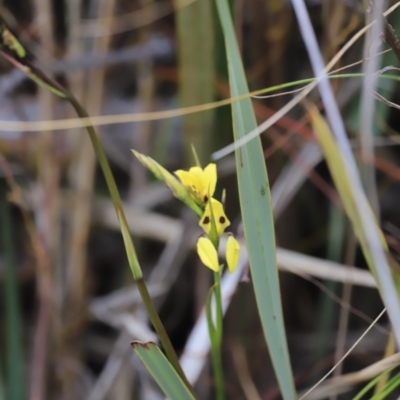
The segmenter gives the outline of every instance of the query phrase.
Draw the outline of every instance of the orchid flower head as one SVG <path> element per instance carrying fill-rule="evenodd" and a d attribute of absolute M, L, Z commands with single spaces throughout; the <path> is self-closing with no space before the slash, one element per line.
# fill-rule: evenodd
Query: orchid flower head
<path fill-rule="evenodd" d="M 174 196 L 182 201 L 190 208 L 200 217 L 203 212 L 203 207 L 195 201 L 190 190 L 183 184 L 172 174 L 150 157 L 140 153 L 134 150 L 132 150 L 134 154 L 141 163 L 152 172 L 157 179 L 164 181 L 166 185 L 170 188 Z"/>
<path fill-rule="evenodd" d="M 210 197 L 212 197 L 215 191 L 217 179 L 217 173 L 216 164 L 210 163 L 203 169 L 198 166 L 191 167 L 188 171 L 183 170 L 179 170 L 175 171 L 175 173 L 183 185 L 191 190 L 195 197 L 202 203 L 207 204 Z"/>

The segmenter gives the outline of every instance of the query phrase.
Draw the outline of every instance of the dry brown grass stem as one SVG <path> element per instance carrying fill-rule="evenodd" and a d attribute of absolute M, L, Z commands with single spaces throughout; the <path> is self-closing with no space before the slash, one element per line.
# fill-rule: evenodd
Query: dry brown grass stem
<path fill-rule="evenodd" d="M 300 396 L 299 400 L 305 399 L 306 398 L 311 399 L 309 396 L 321 383 L 325 381 L 330 374 L 335 371 L 335 370 L 348 356 L 353 350 L 361 341 L 368 333 L 378 321 L 386 312 L 386 308 L 385 307 L 382 311 L 376 318 L 373 322 L 358 339 L 343 356 L 319 381 L 303 394 Z"/>
<path fill-rule="evenodd" d="M 307 396 L 307 400 L 318 400 L 326 398 L 328 396 L 344 393 L 352 389 L 356 384 L 370 380 L 381 374 L 389 369 L 400 365 L 400 353 L 397 353 L 389 357 L 383 359 L 357 372 L 350 373 L 339 377 L 327 380 Z"/>
<path fill-rule="evenodd" d="M 44 242 L 44 251 L 49 264 L 45 270 L 39 268 L 37 277 L 39 285 L 39 307 L 38 318 L 35 333 L 34 345 L 31 369 L 31 375 L 29 395 L 30 400 L 39 400 L 45 397 L 48 364 L 57 362 L 53 356 L 54 348 L 60 350 L 61 334 L 57 308 L 59 304 L 54 297 L 54 276 L 58 275 L 60 267 L 59 259 L 60 233 L 58 219 L 60 210 L 59 205 L 59 164 L 54 154 L 54 136 L 51 130 L 42 130 L 35 139 L 38 143 L 37 150 L 38 178 L 36 190 L 39 195 L 34 211 L 37 219 L 41 221 L 37 228 Z M 36 20 L 40 41 L 49 54 L 53 54 L 54 48 L 50 3 L 45 0 L 35 0 L 35 7 L 38 12 Z M 38 101 L 40 118 L 47 119 L 53 118 L 54 107 L 53 96 L 48 90 L 40 88 Z M 52 348 L 47 344 L 51 334 L 55 339 Z M 30 226 L 30 230 L 35 230 L 34 226 Z"/>
<path fill-rule="evenodd" d="M 72 314 L 81 314 L 82 306 L 85 302 L 85 295 L 86 289 L 85 280 L 87 265 L 86 249 L 90 227 L 92 203 L 92 199 L 90 195 L 93 191 L 96 158 L 88 135 L 79 135 L 76 158 L 70 175 L 72 187 L 74 191 L 74 199 L 70 217 L 70 240 L 68 268 L 70 304 L 69 309 Z M 104 78 L 105 72 L 104 68 L 98 68 L 87 76 L 87 82 L 81 82 L 82 86 L 86 84 L 87 92 L 83 99 L 87 106 L 89 114 L 97 114 L 101 112 L 104 90 Z M 102 17 L 110 17 L 114 11 L 115 0 L 103 0 L 90 5 Z M 98 53 L 107 53 L 110 43 L 110 39 L 107 35 L 96 39 L 92 45 L 92 51 Z M 103 28 L 107 33 L 109 26 L 104 24 Z"/>

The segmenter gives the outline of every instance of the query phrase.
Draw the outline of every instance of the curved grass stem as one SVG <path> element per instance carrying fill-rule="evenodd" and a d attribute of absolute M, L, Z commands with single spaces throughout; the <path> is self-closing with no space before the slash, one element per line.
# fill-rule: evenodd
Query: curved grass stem
<path fill-rule="evenodd" d="M 182 369 L 178 358 L 169 338 L 147 289 L 134 247 L 129 231 L 128 225 L 120 196 L 108 161 L 102 146 L 92 125 L 86 125 L 86 129 L 88 133 L 103 173 L 117 214 L 124 242 L 129 264 L 134 278 L 151 322 L 157 334 L 164 349 L 168 359 L 187 387 L 194 394 L 193 388 L 188 381 Z M 81 118 L 88 118 L 87 112 L 72 95 L 68 93 L 67 99 Z"/>

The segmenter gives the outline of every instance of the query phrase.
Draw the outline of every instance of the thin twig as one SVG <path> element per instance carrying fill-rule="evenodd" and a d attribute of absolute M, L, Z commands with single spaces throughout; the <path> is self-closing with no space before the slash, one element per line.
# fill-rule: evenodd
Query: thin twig
<path fill-rule="evenodd" d="M 367 329 L 359 338 L 350 348 L 338 362 L 314 385 L 304 394 L 297 400 L 302 400 L 324 381 L 347 357 L 360 342 L 368 333 L 382 316 L 383 316 L 386 311 L 385 307 L 373 322 Z"/>

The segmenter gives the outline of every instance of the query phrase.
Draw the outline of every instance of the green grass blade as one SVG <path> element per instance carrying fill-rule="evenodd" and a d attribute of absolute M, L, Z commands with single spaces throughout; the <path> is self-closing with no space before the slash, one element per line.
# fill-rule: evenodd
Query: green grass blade
<path fill-rule="evenodd" d="M 352 400 L 358 400 L 362 399 L 365 394 L 374 387 L 381 378 L 385 376 L 395 368 L 393 367 L 391 368 L 379 375 L 375 378 L 370 381 Z"/>
<path fill-rule="evenodd" d="M 391 393 L 400 385 L 400 373 L 397 373 L 395 376 L 390 379 L 380 391 L 371 398 L 371 400 L 382 400 L 386 398 Z"/>
<path fill-rule="evenodd" d="M 252 276 L 259 313 L 261 320 L 270 355 L 281 390 L 283 399 L 292 399 L 296 397 L 284 326 L 276 261 L 275 237 L 269 184 L 262 149 L 260 137 L 257 137 L 236 151 L 236 161 L 242 217 Z M 235 35 L 229 8 L 226 0 L 217 0 L 218 13 L 224 35 L 227 55 L 230 87 L 232 98 L 248 93 L 248 88 Z M 257 128 L 254 112 L 250 99 L 245 99 L 232 104 L 232 117 L 235 141 Z"/>
<path fill-rule="evenodd" d="M 5 258 L 5 274 L 4 285 L 6 324 L 6 358 L 7 362 L 6 375 L 7 388 L 6 386 L 7 398 L 14 400 L 22 400 L 24 397 L 24 388 L 23 369 L 24 363 L 22 346 L 23 342 L 22 337 L 21 318 L 18 297 L 18 291 L 16 273 L 15 253 L 12 238 L 12 225 L 10 215 L 10 207 L 5 197 L 5 191 L 0 189 L 0 199 L 1 243 Z"/>
<path fill-rule="evenodd" d="M 329 344 L 330 344 L 329 333 L 334 331 L 335 317 L 335 301 L 329 296 L 323 296 L 319 310 L 317 319 L 319 323 L 317 334 L 318 339 L 315 348 L 315 361 L 320 360 L 328 354 Z M 328 240 L 327 259 L 340 263 L 343 254 L 344 240 L 347 226 L 346 221 L 346 217 L 342 210 L 332 203 L 330 206 L 330 211 L 328 227 Z M 339 285 L 337 281 L 325 280 L 324 284 L 331 292 L 335 293 Z"/>
<path fill-rule="evenodd" d="M 172 400 L 194 400 L 195 398 L 193 395 L 185 385 L 170 363 L 155 343 L 149 342 L 145 343 L 133 342 L 132 345 L 135 352 L 142 361 L 161 389 L 168 398 Z"/>

